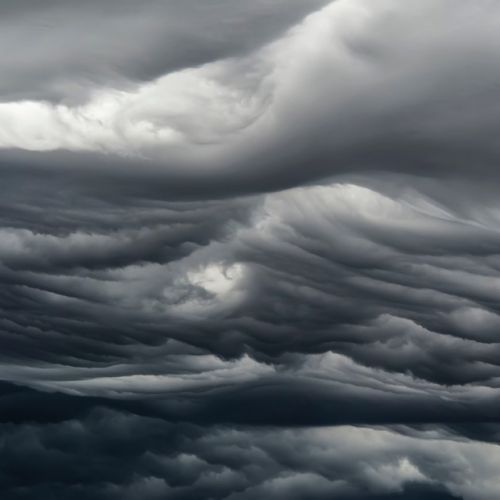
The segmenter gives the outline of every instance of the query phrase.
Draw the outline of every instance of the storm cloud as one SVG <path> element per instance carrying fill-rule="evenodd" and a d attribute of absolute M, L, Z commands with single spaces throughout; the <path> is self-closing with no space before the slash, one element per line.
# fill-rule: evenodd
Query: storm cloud
<path fill-rule="evenodd" d="M 498 498 L 500 362 L 500 220 L 497 130 L 500 124 L 499 5 L 491 0 L 401 0 L 171 1 L 6 1 L 0 5 L 0 74 L 0 380 L 0 493 L 5 499 L 275 499 L 492 500 Z"/>

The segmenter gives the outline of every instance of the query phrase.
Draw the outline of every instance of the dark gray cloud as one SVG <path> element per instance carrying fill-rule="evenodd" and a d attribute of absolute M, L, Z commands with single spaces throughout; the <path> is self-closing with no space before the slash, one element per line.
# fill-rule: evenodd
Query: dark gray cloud
<path fill-rule="evenodd" d="M 8 0 L 0 6 L 1 44 L 11 50 L 0 59 L 0 71 L 4 76 L 0 85 L 0 100 L 40 99 L 71 101 L 85 97 L 97 87 L 110 85 L 127 87 L 174 71 L 199 65 L 223 58 L 237 56 L 254 49 L 280 35 L 284 30 L 310 12 L 327 3 L 323 0 L 309 0 L 277 1 L 259 0 L 253 3 L 212 0 L 202 3 L 189 0 L 148 0 L 139 4 L 131 0 L 122 1 L 110 0 L 85 2 L 49 0 L 42 4 L 29 0 Z"/>
<path fill-rule="evenodd" d="M 496 66 L 498 6 L 490 1 L 307 0 L 287 2 L 172 1 L 34 2 L 25 0 L 0 5 L 0 42 L 15 49 L 0 55 L 0 181 L 0 463 L 0 497 L 10 499 L 272 499 L 493 500 L 499 496 L 498 451 L 500 233 L 496 136 L 498 71 Z"/>
<path fill-rule="evenodd" d="M 204 426 L 143 416 L 109 407 L 109 402 L 49 394 L 53 419 L 47 419 L 45 413 L 30 413 L 30 404 L 39 408 L 40 393 L 4 385 L 0 402 L 4 408 L 6 401 L 23 409 L 15 415 L 2 412 L 1 445 L 5 461 L 0 480 L 6 498 L 29 498 L 44 496 L 105 499 L 120 498 L 194 498 L 243 499 L 261 496 L 276 498 L 326 498 L 359 499 L 368 497 L 378 499 L 419 498 L 448 499 L 476 497 L 495 490 L 497 482 L 495 468 L 498 452 L 495 444 L 463 438 L 445 427 L 410 428 L 401 426 L 372 428 L 347 426 L 293 429 Z"/>

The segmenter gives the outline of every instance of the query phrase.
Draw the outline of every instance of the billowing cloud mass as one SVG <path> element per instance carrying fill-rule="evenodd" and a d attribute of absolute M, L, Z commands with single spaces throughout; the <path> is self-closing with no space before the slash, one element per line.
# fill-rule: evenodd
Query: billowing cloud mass
<path fill-rule="evenodd" d="M 499 175 L 500 77 L 500 4 L 490 0 L 230 0 L 62 1 L 4 0 L 0 6 L 0 180 L 0 495 L 2 499 L 183 500 L 329 500 L 495 500 L 500 498 L 500 228 Z"/>

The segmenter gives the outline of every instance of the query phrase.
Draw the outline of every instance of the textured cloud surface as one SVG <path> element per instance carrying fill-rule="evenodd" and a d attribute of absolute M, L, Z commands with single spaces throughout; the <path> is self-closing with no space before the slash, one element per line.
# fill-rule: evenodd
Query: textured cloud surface
<path fill-rule="evenodd" d="M 500 429 L 500 217 L 497 131 L 500 124 L 499 5 L 491 0 L 257 0 L 43 1 L 5 0 L 0 7 L 0 74 L 0 461 L 1 499 L 255 499 L 494 500 L 499 498 Z"/>

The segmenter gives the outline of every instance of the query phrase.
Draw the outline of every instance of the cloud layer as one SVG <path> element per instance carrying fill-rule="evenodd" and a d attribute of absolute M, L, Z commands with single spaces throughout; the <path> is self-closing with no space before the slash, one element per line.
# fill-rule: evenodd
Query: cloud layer
<path fill-rule="evenodd" d="M 496 469 L 498 451 L 500 236 L 496 131 L 499 119 L 497 58 L 499 9 L 493 1 L 411 0 L 370 0 L 216 1 L 72 2 L 5 1 L 0 8 L 0 42 L 15 49 L 0 56 L 0 173 L 3 187 L 0 203 L 0 415 L 1 498 L 184 499 L 437 499 L 494 500 L 500 492 Z"/>

